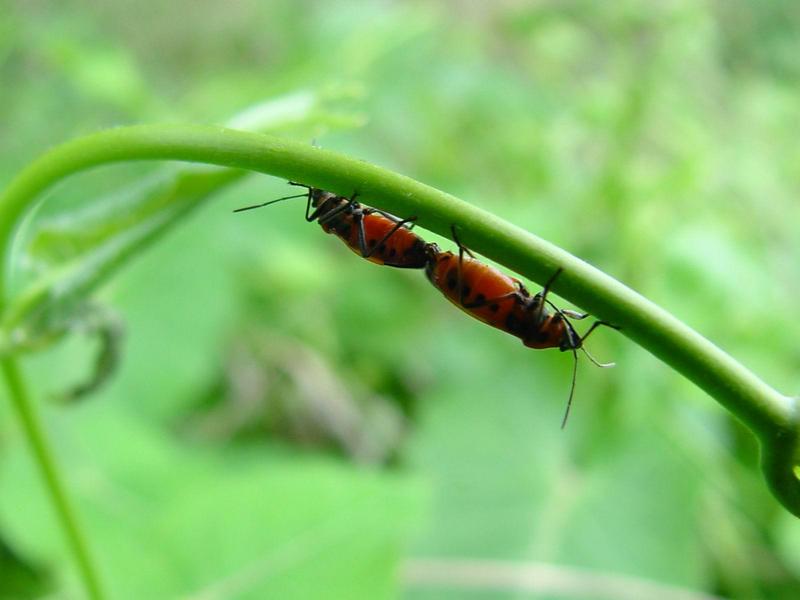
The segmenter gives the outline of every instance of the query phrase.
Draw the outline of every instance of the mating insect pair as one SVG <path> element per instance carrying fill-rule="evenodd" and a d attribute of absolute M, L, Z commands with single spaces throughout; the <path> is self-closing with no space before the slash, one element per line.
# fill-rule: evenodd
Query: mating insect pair
<path fill-rule="evenodd" d="M 614 326 L 598 319 L 582 337 L 575 330 L 569 319 L 585 319 L 589 314 L 558 308 L 546 298 L 553 283 L 563 270 L 558 269 L 538 294 L 531 295 L 522 282 L 477 259 L 459 240 L 455 226 L 450 229 L 459 249 L 458 255 L 440 249 L 437 244 L 427 242 L 412 231 L 410 226 L 416 218 L 400 219 L 386 212 L 362 205 L 356 201 L 357 193 L 349 198 L 300 184 L 289 182 L 293 185 L 307 188 L 307 192 L 237 209 L 234 213 L 261 207 L 289 199 L 307 197 L 306 222 L 317 221 L 324 230 L 337 236 L 352 250 L 374 263 L 401 268 L 424 268 L 429 281 L 450 301 L 460 309 L 478 320 L 520 338 L 525 346 L 537 349 L 558 348 L 562 351 L 572 351 L 574 359 L 571 387 L 562 425 L 566 424 L 572 402 L 577 374 L 577 350 L 582 350 L 595 365 L 602 367 L 614 366 L 597 362 L 582 346 L 586 339 L 599 325 Z"/>

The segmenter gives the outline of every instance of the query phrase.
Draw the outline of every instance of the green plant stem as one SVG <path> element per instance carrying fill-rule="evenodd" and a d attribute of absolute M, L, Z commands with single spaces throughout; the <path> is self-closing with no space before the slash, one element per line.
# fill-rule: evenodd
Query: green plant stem
<path fill-rule="evenodd" d="M 7 301 L 9 254 L 14 233 L 40 193 L 60 179 L 78 171 L 108 163 L 135 160 L 175 160 L 206 163 L 260 172 L 313 185 L 348 196 L 356 190 L 366 203 L 403 216 L 416 215 L 420 226 L 447 236 L 453 223 L 460 228 L 464 242 L 476 251 L 541 284 L 559 267 L 565 270 L 554 286 L 555 292 L 598 317 L 621 326 L 622 333 L 689 378 L 751 428 L 762 444 L 762 469 L 775 496 L 793 513 L 800 517 L 800 482 L 794 471 L 798 456 L 798 401 L 780 393 L 692 329 L 626 286 L 563 250 L 510 223 L 450 195 L 403 176 L 337 153 L 265 135 L 204 126 L 134 126 L 101 132 L 58 146 L 30 165 L 11 183 L 0 202 L 0 303 Z"/>
<path fill-rule="evenodd" d="M 2 363 L 2 370 L 9 390 L 10 396 L 40 471 L 54 508 L 61 522 L 85 586 L 89 598 L 96 600 L 103 598 L 98 574 L 93 565 L 86 542 L 67 495 L 51 450 L 48 444 L 34 405 L 31 401 L 18 367 L 13 358 L 3 358 Z"/>

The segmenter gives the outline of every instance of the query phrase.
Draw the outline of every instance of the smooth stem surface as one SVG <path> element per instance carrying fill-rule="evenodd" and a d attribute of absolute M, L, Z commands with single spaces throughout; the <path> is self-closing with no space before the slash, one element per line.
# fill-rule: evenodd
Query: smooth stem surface
<path fill-rule="evenodd" d="M 42 428 L 34 405 L 31 401 L 16 362 L 10 358 L 4 358 L 2 362 L 2 369 L 10 394 L 11 399 L 26 436 L 50 497 L 51 501 L 64 530 L 89 598 L 96 600 L 103 598 L 98 573 L 93 565 L 86 542 L 67 495 L 52 453 Z"/>
<path fill-rule="evenodd" d="M 418 225 L 448 237 L 451 225 L 457 225 L 464 243 L 472 249 L 541 284 L 560 267 L 565 270 L 554 286 L 555 292 L 598 317 L 621 326 L 622 333 L 689 378 L 749 426 L 760 439 L 762 447 L 762 467 L 772 491 L 788 510 L 800 517 L 800 483 L 794 471 L 798 450 L 798 415 L 796 399 L 782 395 L 706 339 L 645 298 L 581 260 L 506 221 L 433 188 L 378 167 L 322 149 L 264 135 L 205 126 L 135 126 L 101 132 L 58 146 L 30 165 L 11 184 L 0 201 L 0 307 L 8 301 L 9 255 L 14 233 L 40 193 L 71 173 L 104 164 L 133 160 L 175 160 L 206 163 L 255 171 L 315 186 L 348 196 L 357 191 L 361 201 L 401 216 L 418 216 Z"/>

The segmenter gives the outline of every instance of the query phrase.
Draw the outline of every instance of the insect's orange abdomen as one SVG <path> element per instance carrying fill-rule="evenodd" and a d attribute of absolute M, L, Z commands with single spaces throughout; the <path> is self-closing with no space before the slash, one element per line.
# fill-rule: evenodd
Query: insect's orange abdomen
<path fill-rule="evenodd" d="M 406 227 L 398 224 L 400 220 L 359 204 L 353 200 L 317 190 L 312 190 L 315 208 L 320 210 L 317 220 L 324 231 L 336 235 L 354 252 L 373 263 L 402 268 L 424 268 L 427 262 L 426 241 Z M 328 217 L 333 211 L 337 211 L 332 217 Z"/>
<path fill-rule="evenodd" d="M 428 265 L 427 273 L 429 279 L 442 293 L 447 299 L 463 311 L 481 321 L 502 330 L 507 331 L 506 320 L 516 302 L 514 294 L 518 289 L 517 281 L 493 267 L 472 258 L 464 258 L 461 264 L 461 293 L 459 289 L 459 257 L 451 252 L 440 252 Z M 488 299 L 497 298 L 502 296 L 510 296 L 497 301 L 483 304 Z"/>
<path fill-rule="evenodd" d="M 366 247 L 372 254 L 366 258 L 374 263 L 406 268 L 422 268 L 426 266 L 427 258 L 425 249 L 426 243 L 421 237 L 403 226 L 392 233 L 397 224 L 380 213 L 371 213 L 364 217 L 363 222 Z M 355 252 L 361 254 L 358 228 L 352 227 L 349 231 L 349 235 L 345 242 Z"/>

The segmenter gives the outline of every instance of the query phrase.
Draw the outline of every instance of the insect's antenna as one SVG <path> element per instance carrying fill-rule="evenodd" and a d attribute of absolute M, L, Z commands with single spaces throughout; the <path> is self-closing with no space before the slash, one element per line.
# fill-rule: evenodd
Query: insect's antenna
<path fill-rule="evenodd" d="M 594 358 L 585 348 L 586 347 L 581 346 L 581 349 L 586 355 L 593 364 L 601 368 L 610 368 L 615 366 L 616 364 L 615 362 L 601 363 Z"/>
<path fill-rule="evenodd" d="M 298 182 L 288 181 L 288 185 L 299 187 L 302 187 L 310 190 L 313 187 Z"/>
<path fill-rule="evenodd" d="M 577 349 L 572 349 L 574 358 L 572 380 L 567 404 L 561 425 L 562 431 L 565 427 L 570 413 L 576 383 L 578 360 Z"/>
<path fill-rule="evenodd" d="M 308 196 L 307 192 L 302 194 L 293 195 L 280 198 L 263 203 L 247 206 L 235 209 L 233 212 L 236 213 L 263 207 L 282 201 L 290 199 L 299 198 L 303 197 L 304 198 Z"/>

